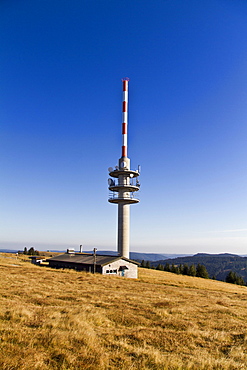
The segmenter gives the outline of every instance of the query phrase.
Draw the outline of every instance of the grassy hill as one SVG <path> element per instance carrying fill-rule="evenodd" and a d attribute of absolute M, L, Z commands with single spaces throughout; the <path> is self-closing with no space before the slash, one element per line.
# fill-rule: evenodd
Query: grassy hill
<path fill-rule="evenodd" d="M 178 275 L 156 270 L 140 269 L 139 280 L 134 280 L 108 276 L 95 275 L 71 270 L 55 270 L 45 267 L 34 266 L 22 256 L 17 258 L 8 254 L 0 256 L 0 368 L 4 370 L 28 370 L 32 369 L 45 370 L 65 370 L 92 369 L 96 370 L 127 369 L 187 370 L 210 369 L 235 370 L 246 369 L 247 359 L 246 347 L 247 341 L 247 288 L 217 281 Z"/>

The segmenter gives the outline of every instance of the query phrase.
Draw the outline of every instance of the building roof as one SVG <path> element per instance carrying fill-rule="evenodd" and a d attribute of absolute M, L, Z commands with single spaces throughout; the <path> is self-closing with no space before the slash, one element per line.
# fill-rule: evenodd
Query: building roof
<path fill-rule="evenodd" d="M 94 263 L 94 255 L 92 254 L 86 254 L 76 253 L 74 254 L 70 253 L 67 253 L 60 255 L 47 259 L 47 261 L 63 262 L 87 264 L 93 265 Z M 98 265 L 103 266 L 118 260 L 121 259 L 128 262 L 138 265 L 139 265 L 139 263 L 135 261 L 120 256 L 116 256 L 102 255 L 96 254 L 96 265 Z"/>

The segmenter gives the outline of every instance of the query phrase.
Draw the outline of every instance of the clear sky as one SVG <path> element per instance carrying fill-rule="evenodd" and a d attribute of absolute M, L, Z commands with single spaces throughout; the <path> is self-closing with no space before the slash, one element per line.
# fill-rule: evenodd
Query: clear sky
<path fill-rule="evenodd" d="M 1 91 L 0 102 L 1 139 L 0 150 L 0 248 L 19 248 L 33 246 L 39 249 L 58 249 L 82 245 L 88 250 L 94 248 L 116 250 L 117 206 L 108 202 L 108 167 L 116 165 L 121 153 L 121 133 L 122 77 L 129 77 L 129 154 L 132 169 L 142 168 L 141 177 L 140 204 L 131 206 L 131 251 L 163 253 L 227 253 L 247 254 L 247 174 L 246 169 L 247 147 L 247 2 L 243 0 L 123 0 L 1 0 L 0 5 L 0 31 L 1 35 L 0 60 Z"/>

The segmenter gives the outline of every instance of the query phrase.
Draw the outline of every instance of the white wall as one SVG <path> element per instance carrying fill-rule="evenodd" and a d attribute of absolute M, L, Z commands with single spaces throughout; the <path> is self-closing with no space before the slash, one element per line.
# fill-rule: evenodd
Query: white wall
<path fill-rule="evenodd" d="M 138 276 L 138 267 L 137 265 L 127 261 L 123 260 L 124 259 L 120 259 L 118 260 L 113 262 L 107 265 L 103 266 L 102 273 L 102 274 L 106 275 L 110 275 L 123 276 L 129 278 L 137 278 Z M 119 268 L 122 266 L 123 267 L 125 266 L 129 269 L 127 269 L 120 271 L 119 272 Z"/>

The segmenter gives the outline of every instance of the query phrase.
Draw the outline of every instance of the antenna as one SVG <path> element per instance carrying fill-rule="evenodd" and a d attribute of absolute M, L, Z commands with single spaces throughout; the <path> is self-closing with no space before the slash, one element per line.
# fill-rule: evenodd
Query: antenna
<path fill-rule="evenodd" d="M 128 86 L 129 78 L 125 78 L 121 80 L 123 81 L 123 90 L 122 109 L 122 157 L 127 157 L 127 136 L 128 116 Z"/>
<path fill-rule="evenodd" d="M 94 264 L 93 262 L 94 271 L 94 275 L 96 272 L 96 254 L 97 248 L 94 248 L 93 251 L 93 260 Z"/>

